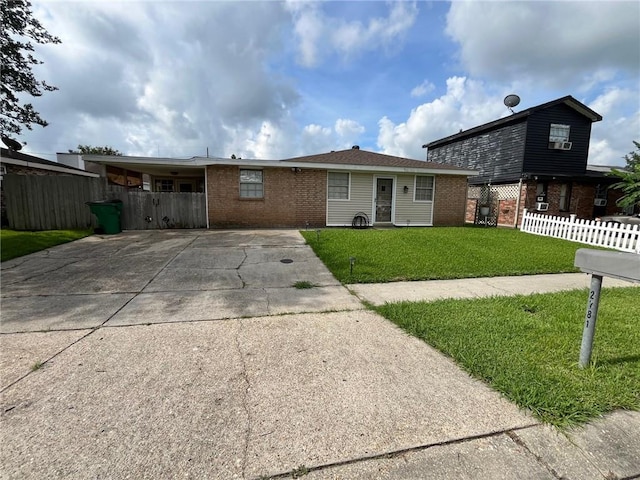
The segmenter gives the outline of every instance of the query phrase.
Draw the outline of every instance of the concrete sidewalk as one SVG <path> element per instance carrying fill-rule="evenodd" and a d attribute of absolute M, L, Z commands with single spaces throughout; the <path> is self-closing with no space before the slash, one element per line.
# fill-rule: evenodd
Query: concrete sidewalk
<path fill-rule="evenodd" d="M 640 436 L 640 417 L 637 412 L 617 412 L 565 436 L 544 425 L 459 369 L 451 360 L 369 310 L 328 272 L 296 231 L 145 231 L 92 237 L 2 264 L 2 312 L 0 326 L 0 478 L 288 478 L 308 472 L 308 479 L 451 478 L 612 479 L 640 475 L 637 440 Z M 307 280 L 318 286 L 310 289 L 295 289 L 293 283 Z"/>
<path fill-rule="evenodd" d="M 466 299 L 495 296 L 524 295 L 588 288 L 590 283 L 590 275 L 583 273 L 568 273 L 564 274 L 530 275 L 522 276 L 473 278 L 466 279 L 384 283 L 380 284 L 357 284 L 347 285 L 348 289 L 354 293 L 362 300 L 377 306 L 389 303 L 404 301 L 431 301 L 450 298 L 459 299 Z M 603 288 L 639 286 L 640 285 L 608 277 L 603 279 Z"/>

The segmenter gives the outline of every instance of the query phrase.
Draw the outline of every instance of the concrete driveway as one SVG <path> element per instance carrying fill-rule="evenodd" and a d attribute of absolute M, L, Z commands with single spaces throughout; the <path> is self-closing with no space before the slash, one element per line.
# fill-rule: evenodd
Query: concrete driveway
<path fill-rule="evenodd" d="M 256 478 L 301 473 L 307 468 L 315 469 L 314 478 L 387 478 L 392 467 L 400 479 L 407 477 L 396 459 L 418 455 L 432 446 L 450 446 L 457 452 L 448 456 L 456 462 L 465 457 L 460 475 L 508 478 L 555 478 L 551 471 L 517 441 L 516 432 L 554 442 L 531 417 L 458 369 L 450 360 L 368 310 L 330 275 L 296 231 L 156 231 L 92 237 L 2 264 L 1 381 L 1 478 Z M 450 478 L 451 471 L 436 454 L 430 461 L 435 478 Z M 293 289 L 296 281 L 312 281 L 314 289 Z"/>

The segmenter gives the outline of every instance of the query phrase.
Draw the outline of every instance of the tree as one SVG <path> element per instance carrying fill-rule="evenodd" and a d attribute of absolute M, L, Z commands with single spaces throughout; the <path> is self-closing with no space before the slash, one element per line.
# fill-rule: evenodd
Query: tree
<path fill-rule="evenodd" d="M 633 141 L 637 151 L 633 151 L 623 157 L 626 162 L 628 170 L 633 170 L 634 166 L 640 163 L 640 142 Z"/>
<path fill-rule="evenodd" d="M 618 177 L 621 181 L 610 186 L 610 188 L 618 189 L 622 191 L 623 195 L 616 203 L 617 205 L 625 208 L 630 207 L 640 206 L 640 142 L 634 141 L 637 151 L 628 154 L 624 156 L 628 166 L 624 170 L 616 169 L 612 169 L 610 176 Z"/>
<path fill-rule="evenodd" d="M 40 44 L 61 43 L 60 39 L 48 33 L 46 29 L 32 15 L 30 0 L 0 0 L 1 9 L 0 20 L 2 25 L 0 41 L 2 83 L 1 81 L 1 101 L 0 130 L 3 135 L 19 135 L 24 127 L 31 130 L 33 124 L 45 127 L 49 124 L 34 109 L 32 103 L 26 103 L 20 98 L 22 93 L 35 97 L 39 97 L 46 91 L 54 91 L 58 88 L 50 85 L 43 81 L 37 80 L 32 71 L 32 66 L 43 63 L 32 55 L 34 48 L 33 42 Z"/>
<path fill-rule="evenodd" d="M 78 145 L 77 149 L 73 150 L 69 149 L 68 152 L 74 154 L 82 154 L 103 155 L 122 156 L 123 154 L 119 151 L 109 146 L 99 147 L 95 147 L 88 145 Z"/>

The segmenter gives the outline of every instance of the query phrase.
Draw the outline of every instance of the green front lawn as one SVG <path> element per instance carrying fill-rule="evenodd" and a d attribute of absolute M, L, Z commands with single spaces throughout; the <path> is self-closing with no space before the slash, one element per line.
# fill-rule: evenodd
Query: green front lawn
<path fill-rule="evenodd" d="M 451 357 L 470 374 L 485 381 L 519 406 L 529 409 L 542 421 L 562 427 L 581 423 L 615 409 L 640 409 L 640 288 L 611 288 L 602 291 L 591 364 L 589 368 L 579 369 L 578 362 L 587 297 L 587 290 L 513 297 L 500 297 L 472 300 L 445 300 L 433 302 L 387 304 L 375 310 L 411 334 L 423 340 Z"/>
<path fill-rule="evenodd" d="M 15 231 L 2 228 L 0 231 L 0 243 L 1 261 L 5 261 L 14 258 L 46 249 L 56 245 L 79 239 L 90 235 L 93 233 L 92 229 L 80 230 L 63 230 L 41 231 L 34 232 L 26 231 Z"/>
<path fill-rule="evenodd" d="M 374 283 L 407 280 L 422 280 L 574 272 L 578 271 L 573 265 L 576 250 L 585 246 L 563 240 L 533 235 L 510 229 L 463 227 L 435 227 L 431 228 L 409 228 L 382 230 L 324 229 L 317 235 L 316 231 L 305 231 L 301 232 L 309 245 L 337 279 L 344 283 Z M 352 275 L 350 271 L 350 257 L 355 257 Z"/>

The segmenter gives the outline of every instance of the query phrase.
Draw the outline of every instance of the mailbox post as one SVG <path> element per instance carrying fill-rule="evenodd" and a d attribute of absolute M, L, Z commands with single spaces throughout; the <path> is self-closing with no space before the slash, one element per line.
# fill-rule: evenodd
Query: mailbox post
<path fill-rule="evenodd" d="M 576 251 L 574 265 L 583 271 L 592 274 L 590 290 L 587 303 L 579 361 L 579 366 L 584 369 L 589 363 L 591 355 L 599 304 L 599 300 L 603 277 L 605 276 L 617 278 L 631 282 L 640 283 L 640 254 L 617 252 L 589 249 L 580 249 Z"/>

